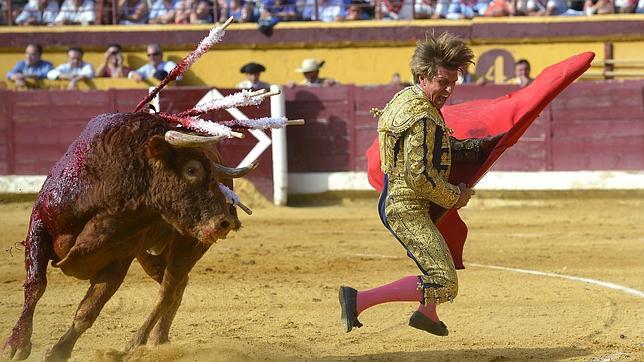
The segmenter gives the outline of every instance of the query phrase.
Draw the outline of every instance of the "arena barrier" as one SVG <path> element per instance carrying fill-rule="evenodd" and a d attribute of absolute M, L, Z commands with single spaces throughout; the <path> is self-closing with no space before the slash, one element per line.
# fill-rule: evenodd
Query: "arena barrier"
<path fill-rule="evenodd" d="M 549 105 L 517 144 L 504 155 L 477 187 L 483 189 L 644 189 L 644 80 L 624 81 L 578 82 L 572 85 Z M 278 204 L 285 204 L 286 194 L 349 190 L 370 190 L 365 176 L 366 166 L 365 151 L 376 136 L 376 120 L 368 111 L 374 107 L 382 108 L 399 88 L 390 86 L 344 86 L 317 88 L 294 87 L 283 90 L 286 117 L 293 119 L 304 118 L 307 125 L 287 128 L 285 135 L 271 134 L 271 149 L 259 154 L 260 166 L 249 177 L 260 192 Z M 134 90 L 112 89 L 105 91 L 39 91 L 17 92 L 0 89 L 0 192 L 37 192 L 47 172 L 91 117 L 104 112 L 131 110 L 147 91 L 143 89 Z M 186 109 L 195 105 L 211 89 L 202 87 L 175 87 L 162 91 L 160 109 L 171 112 Z M 483 86 L 463 85 L 458 87 L 450 102 L 457 103 L 473 99 L 498 97 L 515 90 L 515 86 Z M 220 150 L 230 166 L 238 166 L 258 143 L 254 136 L 240 140 L 227 140 Z M 242 110 L 245 116 L 255 118 L 269 115 L 281 106 L 267 102 L 258 107 L 247 107 Z M 214 113 L 209 116 L 229 120 L 232 115 Z M 277 152 L 287 162 L 275 163 Z M 222 89 L 220 94 L 228 94 L 236 90 Z M 286 144 L 286 149 L 276 150 L 277 144 Z"/>

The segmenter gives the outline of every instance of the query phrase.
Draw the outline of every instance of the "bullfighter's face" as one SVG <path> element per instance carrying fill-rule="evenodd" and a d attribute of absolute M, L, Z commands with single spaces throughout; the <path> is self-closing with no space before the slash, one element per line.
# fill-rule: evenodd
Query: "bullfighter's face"
<path fill-rule="evenodd" d="M 148 143 L 148 153 L 154 173 L 150 191 L 159 212 L 166 222 L 172 225 L 179 233 L 193 237 L 205 244 L 212 244 L 218 239 L 224 239 L 230 231 L 239 229 L 240 223 L 218 186 L 220 180 L 213 167 L 214 160 L 211 155 L 199 148 L 176 148 L 167 143 L 161 136 L 153 136 Z"/>
<path fill-rule="evenodd" d="M 441 66 L 437 66 L 437 73 L 431 78 L 424 75 L 418 75 L 418 84 L 423 91 L 428 100 L 438 109 L 442 108 L 453 91 L 458 79 L 459 71 L 456 69 L 452 70 Z"/>

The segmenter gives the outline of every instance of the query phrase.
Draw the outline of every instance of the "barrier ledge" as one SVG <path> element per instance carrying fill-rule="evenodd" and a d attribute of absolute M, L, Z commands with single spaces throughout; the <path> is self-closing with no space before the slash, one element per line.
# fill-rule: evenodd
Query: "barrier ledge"
<path fill-rule="evenodd" d="M 487 174 L 475 188 L 479 190 L 500 191 L 558 191 L 581 190 L 644 190 L 644 171 L 554 171 L 532 172 L 506 171 L 495 171 Z M 326 192 L 347 191 L 373 191 L 367 180 L 366 172 L 323 172 L 321 173 L 288 173 L 289 194 L 317 194 Z M 16 175 L 0 176 L 0 193 L 38 193 L 46 177 L 42 176 Z"/>

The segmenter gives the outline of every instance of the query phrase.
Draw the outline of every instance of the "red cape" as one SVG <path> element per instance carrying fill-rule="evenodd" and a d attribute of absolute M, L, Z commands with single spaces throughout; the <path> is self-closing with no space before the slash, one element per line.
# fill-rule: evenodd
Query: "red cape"
<path fill-rule="evenodd" d="M 454 130 L 454 137 L 459 139 L 483 137 L 507 132 L 500 140 L 487 158 L 479 163 L 453 165 L 449 180 L 453 185 L 463 182 L 472 187 L 479 181 L 506 149 L 514 145 L 546 106 L 569 85 L 589 68 L 594 56 L 593 52 L 584 52 L 549 67 L 538 75 L 531 85 L 497 99 L 472 101 L 443 107 L 442 112 L 447 126 Z M 463 269 L 462 254 L 467 234 L 467 227 L 455 209 L 450 209 L 436 224 L 447 243 L 457 269 Z M 380 168 L 380 159 L 378 137 L 367 151 L 368 167 L 368 180 L 373 187 L 380 192 L 383 188 L 384 176 Z"/>

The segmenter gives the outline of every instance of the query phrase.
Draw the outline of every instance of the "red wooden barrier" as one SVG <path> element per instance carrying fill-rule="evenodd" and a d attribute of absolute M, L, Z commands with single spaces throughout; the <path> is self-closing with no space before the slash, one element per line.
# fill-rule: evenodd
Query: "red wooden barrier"
<path fill-rule="evenodd" d="M 644 80 L 633 81 L 579 82 L 574 84 L 553 101 L 517 144 L 499 160 L 494 169 L 530 171 L 549 170 L 644 170 Z M 0 174 L 44 175 L 63 153 L 91 117 L 104 112 L 131 111 L 146 90 L 72 91 L 39 91 L 17 92 L 0 90 Z M 365 171 L 366 167 L 364 153 L 375 137 L 377 120 L 370 115 L 370 108 L 382 108 L 398 89 L 387 86 L 361 87 L 349 85 L 323 88 L 298 87 L 285 90 L 287 116 L 292 119 L 305 118 L 306 126 L 288 128 L 288 172 Z M 162 93 L 161 110 L 172 112 L 192 107 L 209 89 L 203 88 L 170 88 Z M 516 89 L 512 86 L 464 86 L 458 86 L 451 102 L 497 97 Z M 257 142 L 249 135 L 243 140 L 230 140 L 223 143 L 221 151 L 228 165 L 235 166 Z M 263 194 L 272 196 L 271 158 L 269 150 L 260 157 L 260 167 L 251 178 Z M 246 107 L 241 110 L 252 118 L 269 115 L 269 103 L 265 102 L 259 107 Z M 219 119 L 232 119 L 226 112 L 209 115 Z M 225 95 L 232 91 L 221 90 Z"/>

